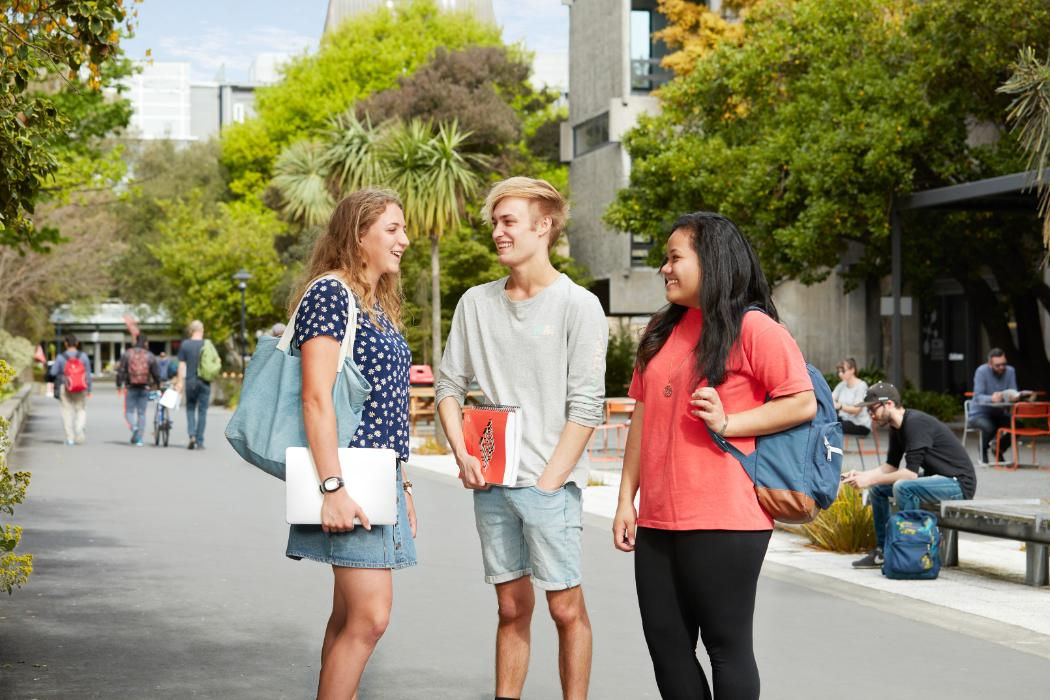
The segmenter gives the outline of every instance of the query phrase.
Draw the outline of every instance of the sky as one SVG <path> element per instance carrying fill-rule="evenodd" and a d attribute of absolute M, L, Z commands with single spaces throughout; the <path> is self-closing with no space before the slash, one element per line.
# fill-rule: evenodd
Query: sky
<path fill-rule="evenodd" d="M 196 81 L 214 81 L 222 70 L 226 80 L 237 82 L 248 80 L 250 64 L 257 55 L 271 52 L 296 53 L 315 50 L 322 33 L 328 2 L 324 0 L 146 0 L 133 6 L 139 11 L 135 38 L 123 41 L 124 52 L 130 59 L 144 59 L 148 48 L 154 62 L 181 61 L 191 63 L 191 78 Z M 567 87 L 568 63 L 568 9 L 558 0 L 493 0 L 498 23 L 502 26 L 504 42 L 522 42 L 537 56 L 534 65 L 537 82 Z"/>

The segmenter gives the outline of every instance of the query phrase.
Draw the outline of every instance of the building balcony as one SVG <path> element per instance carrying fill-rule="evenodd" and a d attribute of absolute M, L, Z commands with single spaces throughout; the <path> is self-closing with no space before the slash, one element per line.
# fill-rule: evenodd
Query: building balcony
<path fill-rule="evenodd" d="M 661 67 L 659 58 L 652 58 L 648 59 L 631 59 L 631 88 L 632 94 L 647 94 L 667 83 L 673 78 L 673 73 Z"/>

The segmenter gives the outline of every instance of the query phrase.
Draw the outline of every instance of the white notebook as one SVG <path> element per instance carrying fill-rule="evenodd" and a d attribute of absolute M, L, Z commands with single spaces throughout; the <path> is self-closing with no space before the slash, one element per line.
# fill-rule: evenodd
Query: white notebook
<path fill-rule="evenodd" d="M 340 448 L 338 452 L 344 486 L 353 500 L 359 504 L 372 525 L 394 525 L 397 519 L 397 457 L 394 450 L 369 448 Z M 323 496 L 320 490 L 320 481 L 309 449 L 305 447 L 288 447 L 286 451 L 286 520 L 290 524 L 319 525 Z"/>

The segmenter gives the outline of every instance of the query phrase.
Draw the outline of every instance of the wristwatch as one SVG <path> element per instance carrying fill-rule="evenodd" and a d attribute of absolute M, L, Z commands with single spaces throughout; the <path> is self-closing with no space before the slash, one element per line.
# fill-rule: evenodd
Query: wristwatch
<path fill-rule="evenodd" d="M 344 486 L 344 482 L 342 478 L 337 476 L 331 476 L 322 481 L 319 487 L 321 493 L 324 494 L 334 492 L 338 490 Z"/>
<path fill-rule="evenodd" d="M 405 479 L 403 482 L 403 490 L 409 495 L 413 495 L 413 483 L 409 480 Z"/>

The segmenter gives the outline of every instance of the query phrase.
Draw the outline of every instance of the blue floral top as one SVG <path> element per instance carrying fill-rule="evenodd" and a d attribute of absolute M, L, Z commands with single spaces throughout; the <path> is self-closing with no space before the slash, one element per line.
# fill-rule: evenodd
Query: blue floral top
<path fill-rule="evenodd" d="M 408 425 L 410 348 L 404 338 L 378 305 L 373 309 L 373 316 L 382 328 L 377 328 L 361 310 L 359 300 L 355 297 L 354 302 L 357 307 L 357 329 L 353 350 L 353 359 L 373 388 L 365 404 L 361 422 L 351 441 L 351 447 L 391 448 L 396 451 L 400 459 L 407 461 L 409 457 L 409 430 Z M 344 336 L 348 317 L 349 295 L 344 286 L 332 280 L 320 280 L 310 288 L 297 312 L 294 330 L 296 348 L 315 337 L 329 336 L 341 342 Z"/>

